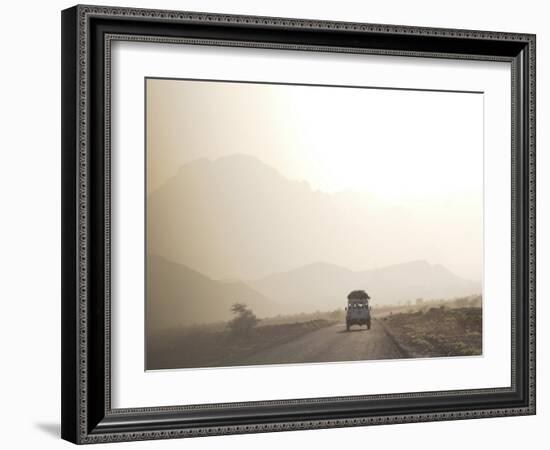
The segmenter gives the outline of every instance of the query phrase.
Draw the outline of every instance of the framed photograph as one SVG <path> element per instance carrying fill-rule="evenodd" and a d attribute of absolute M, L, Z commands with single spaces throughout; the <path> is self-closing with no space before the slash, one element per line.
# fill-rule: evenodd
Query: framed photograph
<path fill-rule="evenodd" d="M 78 6 L 62 11 L 62 437 L 76 444 L 535 414 L 535 35 L 524 34 L 89 6 Z"/>

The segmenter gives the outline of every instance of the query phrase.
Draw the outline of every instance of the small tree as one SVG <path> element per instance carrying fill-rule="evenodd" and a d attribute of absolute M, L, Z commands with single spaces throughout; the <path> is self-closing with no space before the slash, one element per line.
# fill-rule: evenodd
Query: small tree
<path fill-rule="evenodd" d="M 258 319 L 251 309 L 248 308 L 246 304 L 242 303 L 236 303 L 231 306 L 231 311 L 234 315 L 234 317 L 228 324 L 231 333 L 237 336 L 245 336 L 249 334 L 252 329 L 259 323 L 260 319 Z"/>

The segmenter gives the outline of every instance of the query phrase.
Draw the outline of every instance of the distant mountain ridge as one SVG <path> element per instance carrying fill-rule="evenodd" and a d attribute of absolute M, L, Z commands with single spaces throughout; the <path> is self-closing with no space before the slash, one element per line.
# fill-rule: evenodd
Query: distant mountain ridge
<path fill-rule="evenodd" d="M 328 308 L 337 308 L 345 305 L 346 296 L 351 290 L 364 289 L 371 296 L 373 304 L 379 305 L 413 301 L 418 298 L 431 299 L 451 298 L 481 293 L 481 284 L 459 278 L 441 265 L 432 265 L 423 260 L 406 263 L 367 271 L 353 271 L 333 265 L 324 263 L 312 264 L 289 271 L 271 275 L 249 283 L 255 290 L 272 299 L 283 309 L 294 312 L 322 310 Z"/>
<path fill-rule="evenodd" d="M 242 282 L 238 281 L 225 282 L 213 280 L 188 267 L 154 255 L 149 255 L 147 261 L 147 330 L 151 333 L 168 328 L 230 320 L 230 308 L 233 303 L 240 302 L 247 304 L 259 317 L 265 317 L 337 309 L 345 306 L 347 293 L 355 289 L 365 289 L 371 297 L 373 306 L 423 298 L 447 298 L 480 293 L 482 288 L 478 284 L 461 279 L 441 266 L 431 265 L 423 260 L 369 271 L 355 272 L 328 263 L 315 263 L 286 272 L 271 275 L 258 280 Z"/>

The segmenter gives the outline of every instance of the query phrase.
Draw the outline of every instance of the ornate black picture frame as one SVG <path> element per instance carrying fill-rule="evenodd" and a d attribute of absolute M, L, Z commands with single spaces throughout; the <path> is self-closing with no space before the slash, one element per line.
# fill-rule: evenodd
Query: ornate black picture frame
<path fill-rule="evenodd" d="M 91 6 L 76 6 L 62 12 L 62 437 L 76 444 L 90 443 L 353 426 L 535 414 L 535 35 L 523 34 L 280 18 L 243 16 Z M 110 93 L 110 44 L 116 40 L 248 47 L 326 52 L 338 52 L 511 62 L 512 69 L 512 211 L 512 361 L 511 386 L 486 389 L 267 401 L 222 404 L 116 409 L 111 408 L 110 299 Z"/>

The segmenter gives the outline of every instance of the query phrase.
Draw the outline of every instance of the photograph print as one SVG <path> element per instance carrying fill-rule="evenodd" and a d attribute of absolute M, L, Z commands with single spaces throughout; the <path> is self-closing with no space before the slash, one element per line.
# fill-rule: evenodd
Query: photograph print
<path fill-rule="evenodd" d="M 186 79 L 145 78 L 146 243 L 145 370 L 323 363 L 414 358 L 477 357 L 482 356 L 483 272 L 483 92 L 391 88 Z"/>

